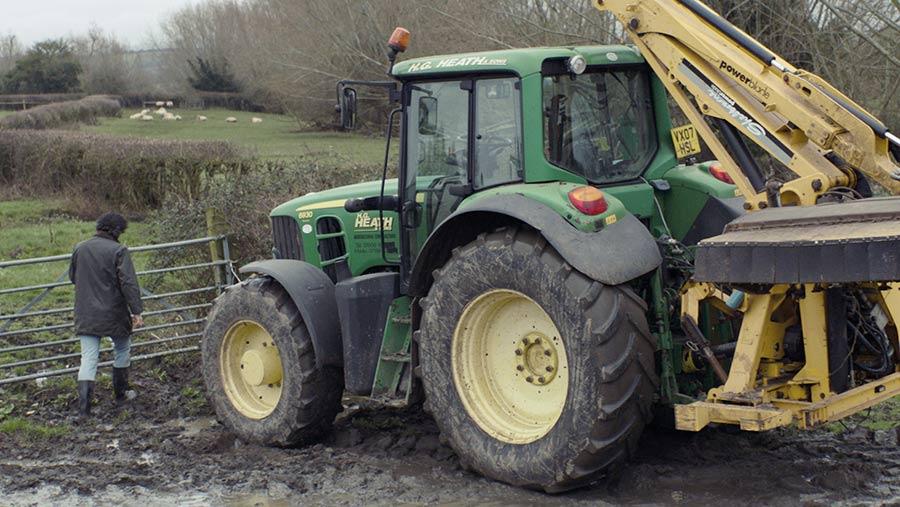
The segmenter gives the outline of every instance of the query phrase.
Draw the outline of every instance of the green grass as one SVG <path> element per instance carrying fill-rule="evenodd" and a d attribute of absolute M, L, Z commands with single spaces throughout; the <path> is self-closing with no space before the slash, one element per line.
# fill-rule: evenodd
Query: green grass
<path fill-rule="evenodd" d="M 8 419 L 0 423 L 0 433 L 24 436 L 27 440 L 36 441 L 64 435 L 68 434 L 72 428 L 69 426 L 50 426 L 31 422 L 24 418 L 17 417 Z"/>
<path fill-rule="evenodd" d="M 64 213 L 65 205 L 64 201 L 49 199 L 0 201 L 0 228 L 3 232 L 0 238 L 0 261 L 4 261 L 69 254 L 77 243 L 91 237 L 95 231 L 94 222 L 77 219 Z M 0 289 L 37 285 L 53 282 L 68 269 L 67 260 L 47 263 L 0 268 Z M 40 292 L 32 292 L 0 295 L 0 314 L 16 310 Z M 148 228 L 144 223 L 132 222 L 120 239 L 126 245 L 139 245 L 147 243 Z M 49 308 L 63 305 L 70 306 L 72 299 L 72 287 L 58 287 L 51 292 L 38 308 Z M 136 256 L 135 263 L 141 266 L 141 259 Z"/>
<path fill-rule="evenodd" d="M 140 110 L 124 110 L 120 118 L 101 118 L 98 125 L 83 127 L 83 131 L 109 134 L 156 138 L 192 140 L 220 140 L 231 141 L 252 151 L 260 157 L 269 160 L 305 160 L 328 164 L 352 163 L 357 164 L 379 164 L 383 161 L 384 140 L 382 136 L 371 136 L 355 133 L 347 133 L 328 131 L 300 131 L 296 122 L 289 116 L 272 114 L 243 112 L 221 109 L 199 110 L 185 110 L 173 109 L 171 113 L 183 116 L 182 121 L 162 121 L 158 115 L 153 115 L 154 121 L 133 120 L 128 117 Z M 235 117 L 239 122 L 230 124 L 224 121 L 228 117 Z M 250 121 L 256 116 L 264 121 L 255 125 Z M 198 115 L 206 116 L 208 121 L 200 121 L 196 119 Z"/>
<path fill-rule="evenodd" d="M 829 431 L 839 434 L 858 426 L 871 430 L 888 430 L 900 427 L 900 397 L 895 397 L 851 416 L 840 421 L 827 424 L 825 428 Z"/>

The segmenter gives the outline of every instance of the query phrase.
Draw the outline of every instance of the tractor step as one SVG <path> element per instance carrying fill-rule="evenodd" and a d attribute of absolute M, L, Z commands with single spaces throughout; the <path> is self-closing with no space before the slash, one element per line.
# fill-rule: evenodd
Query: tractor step
<path fill-rule="evenodd" d="M 409 366 L 411 362 L 410 346 L 411 342 L 410 298 L 406 296 L 394 299 L 389 308 L 383 338 L 371 394 L 372 398 L 408 402 L 411 388 L 411 374 Z"/>
<path fill-rule="evenodd" d="M 400 363 L 407 363 L 411 362 L 411 356 L 408 354 L 388 354 L 380 356 L 380 360 L 385 361 Z"/>
<path fill-rule="evenodd" d="M 768 209 L 748 214 L 728 224 L 723 234 L 700 242 L 696 253 L 695 281 L 740 284 L 778 284 L 900 281 L 900 197 L 888 197 L 806 207 L 785 207 Z"/>

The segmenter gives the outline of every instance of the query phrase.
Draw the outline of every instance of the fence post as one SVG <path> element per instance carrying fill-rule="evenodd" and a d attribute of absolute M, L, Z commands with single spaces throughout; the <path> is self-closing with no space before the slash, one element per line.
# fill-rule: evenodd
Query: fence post
<path fill-rule="evenodd" d="M 226 233 L 227 225 L 224 215 L 219 209 L 209 207 L 206 211 L 206 216 L 208 236 L 217 237 Z M 210 252 L 212 262 L 219 262 L 225 260 L 225 257 L 221 241 L 210 241 Z M 224 266 L 213 266 L 213 270 L 217 287 L 221 286 L 224 272 Z M 221 288 L 217 288 L 217 292 L 221 292 Z"/>

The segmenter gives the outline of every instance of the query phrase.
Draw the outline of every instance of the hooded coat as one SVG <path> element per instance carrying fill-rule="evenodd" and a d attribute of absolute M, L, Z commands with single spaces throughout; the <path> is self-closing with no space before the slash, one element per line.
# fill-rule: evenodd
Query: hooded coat
<path fill-rule="evenodd" d="M 136 273 L 127 248 L 107 234 L 100 232 L 95 236 L 78 244 L 73 253 L 69 269 L 69 278 L 75 285 L 75 330 L 77 335 L 106 336 L 121 338 L 129 336 L 132 330 L 131 315 L 142 314 L 142 303 Z"/>

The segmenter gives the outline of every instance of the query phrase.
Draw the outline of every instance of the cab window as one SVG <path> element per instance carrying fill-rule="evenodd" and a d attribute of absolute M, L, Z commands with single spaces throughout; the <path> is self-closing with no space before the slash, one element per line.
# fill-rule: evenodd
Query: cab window
<path fill-rule="evenodd" d="M 643 69 L 590 69 L 578 76 L 567 73 L 543 76 L 544 145 L 545 156 L 550 163 L 581 176 L 594 184 L 605 184 L 626 181 L 639 177 L 652 159 L 657 149 L 654 119 L 650 97 L 648 72 Z"/>
<path fill-rule="evenodd" d="M 517 78 L 498 78 L 496 79 L 480 79 L 475 82 L 475 104 L 474 175 L 473 187 L 477 189 L 523 180 L 521 129 L 521 106 L 520 91 Z"/>

